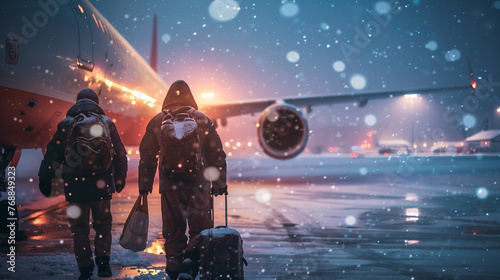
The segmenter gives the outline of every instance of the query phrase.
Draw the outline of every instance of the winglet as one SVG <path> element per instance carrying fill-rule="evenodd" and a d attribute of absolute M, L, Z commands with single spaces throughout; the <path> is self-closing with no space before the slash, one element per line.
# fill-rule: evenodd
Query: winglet
<path fill-rule="evenodd" d="M 157 39 L 157 16 L 155 13 L 154 17 L 153 32 L 153 36 L 151 49 L 150 60 L 150 65 L 152 69 L 156 72 L 158 72 L 157 69 L 158 58 Z"/>
<path fill-rule="evenodd" d="M 477 86 L 477 83 L 475 79 L 471 64 L 470 60 L 471 59 L 467 58 L 468 65 L 470 76 L 470 84 L 473 90 L 473 92 L 474 94 Z"/>

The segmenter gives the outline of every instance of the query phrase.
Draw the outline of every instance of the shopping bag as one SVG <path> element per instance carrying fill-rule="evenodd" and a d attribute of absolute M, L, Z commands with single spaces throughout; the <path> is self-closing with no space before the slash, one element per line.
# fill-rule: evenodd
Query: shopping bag
<path fill-rule="evenodd" d="M 142 251 L 146 249 L 147 243 L 148 227 L 149 223 L 148 208 L 147 199 L 147 194 L 141 194 L 137 199 L 124 225 L 123 231 L 119 241 L 119 243 L 123 248 L 128 249 L 135 252 Z"/>

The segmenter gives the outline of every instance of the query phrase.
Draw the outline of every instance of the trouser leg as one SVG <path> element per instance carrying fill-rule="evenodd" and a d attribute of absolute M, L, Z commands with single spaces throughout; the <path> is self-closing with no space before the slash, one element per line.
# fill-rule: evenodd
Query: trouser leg
<path fill-rule="evenodd" d="M 93 221 L 93 227 L 95 231 L 95 238 L 94 242 L 95 248 L 95 253 L 96 257 L 109 257 L 111 248 L 112 238 L 111 232 L 112 226 L 112 218 L 110 206 L 110 200 L 105 200 L 103 201 L 91 202 L 92 213 Z"/>
<path fill-rule="evenodd" d="M 197 274 L 199 251 L 198 236 L 201 231 L 212 226 L 211 215 L 211 206 L 210 193 L 201 188 L 190 191 L 170 191 L 162 193 L 162 208 L 163 230 L 163 235 L 165 239 L 165 249 L 167 260 L 167 271 L 178 271 L 181 267 L 183 258 L 190 258 L 195 267 L 188 272 L 193 275 Z M 189 231 L 190 239 L 187 244 L 186 227 L 186 219 L 189 224 Z"/>
<path fill-rule="evenodd" d="M 210 194 L 208 190 L 206 191 L 202 189 L 194 189 L 194 191 L 189 194 L 189 198 L 187 202 L 189 211 L 188 214 L 187 219 L 189 227 L 189 241 L 187 246 L 186 257 L 192 258 L 196 262 L 199 256 L 199 251 L 198 236 L 200 232 L 204 230 L 212 227 L 211 209 L 212 207 Z"/>
<path fill-rule="evenodd" d="M 166 270 L 169 271 L 174 272 L 179 270 L 182 262 L 183 252 L 186 248 L 187 238 L 185 234 L 186 228 L 186 218 L 183 210 L 183 200 L 182 192 L 178 191 L 167 191 L 161 193 L 162 222 L 163 226 L 163 236 L 165 240 Z"/>
<path fill-rule="evenodd" d="M 85 268 L 94 267 L 94 263 L 90 244 L 89 235 L 90 227 L 89 222 L 90 208 L 90 204 L 78 203 L 70 203 L 68 207 L 70 231 L 72 232 L 74 244 L 74 251 L 77 262 L 79 268 Z"/>

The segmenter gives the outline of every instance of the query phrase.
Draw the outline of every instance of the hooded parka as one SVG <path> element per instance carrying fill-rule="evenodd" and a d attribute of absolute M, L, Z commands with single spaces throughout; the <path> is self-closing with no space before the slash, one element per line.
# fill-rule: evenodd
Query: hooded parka
<path fill-rule="evenodd" d="M 202 173 L 204 168 L 210 167 L 214 167 L 218 169 L 220 173 L 219 179 L 212 182 L 214 188 L 224 188 L 226 185 L 226 155 L 223 150 L 222 144 L 219 136 L 216 131 L 215 126 L 211 119 L 206 115 L 198 110 L 198 107 L 189 87 L 185 81 L 179 80 L 172 84 L 163 102 L 162 111 L 152 118 L 148 124 L 144 135 L 140 145 L 140 152 L 141 158 L 139 166 L 139 192 L 152 192 L 154 177 L 158 168 L 160 170 L 159 179 L 160 177 L 159 192 L 174 190 L 184 190 L 188 191 L 194 188 L 200 188 L 204 191 L 208 190 L 210 186 L 210 182 L 205 179 Z M 191 113 L 196 121 L 200 140 L 202 159 L 202 172 L 196 178 L 192 179 L 184 177 L 176 178 L 161 171 L 161 160 L 158 165 L 158 159 L 161 155 L 160 134 L 161 125 L 162 121 L 165 116 L 165 109 L 173 115 L 175 115 L 180 112 L 186 112 L 192 108 L 196 110 Z"/>
<path fill-rule="evenodd" d="M 57 130 L 53 137 L 47 146 L 47 149 L 39 170 L 40 190 L 44 195 L 49 196 L 51 191 L 51 183 L 53 178 L 56 178 L 56 172 L 62 165 L 61 178 L 64 182 L 65 197 L 68 202 L 80 202 L 82 203 L 94 201 L 108 200 L 112 198 L 112 194 L 117 190 L 119 192 L 124 188 L 127 170 L 127 164 L 126 151 L 121 141 L 114 123 L 106 116 L 104 112 L 93 99 L 84 95 L 88 92 L 83 91 L 78 96 L 77 101 L 68 111 L 65 118 L 58 125 Z M 115 154 L 112 165 L 106 172 L 92 176 L 80 176 L 73 173 L 71 168 L 65 160 L 65 149 L 67 141 L 67 131 L 73 119 L 81 113 L 86 113 L 89 112 L 94 112 L 101 115 L 109 127 L 110 134 Z"/>

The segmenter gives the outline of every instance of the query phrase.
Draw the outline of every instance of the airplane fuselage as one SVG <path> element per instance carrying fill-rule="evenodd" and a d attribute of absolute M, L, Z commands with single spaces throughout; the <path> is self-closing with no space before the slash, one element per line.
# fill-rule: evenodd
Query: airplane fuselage
<path fill-rule="evenodd" d="M 108 116 L 115 121 L 118 129 L 126 145 L 138 145 L 148 120 L 160 110 L 161 103 L 168 87 L 133 48 L 104 18 L 87 0 L 41 0 L 39 1 L 6 1 L 0 4 L 1 33 L 5 39 L 0 42 L 0 49 L 6 59 L 0 59 L 0 118 L 3 122 L 0 128 L 0 146 L 4 148 L 14 147 L 23 149 L 34 148 L 44 148 L 54 132 L 58 123 L 65 117 L 67 110 L 76 102 L 76 93 L 85 88 L 90 88 L 100 95 L 100 104 Z"/>

